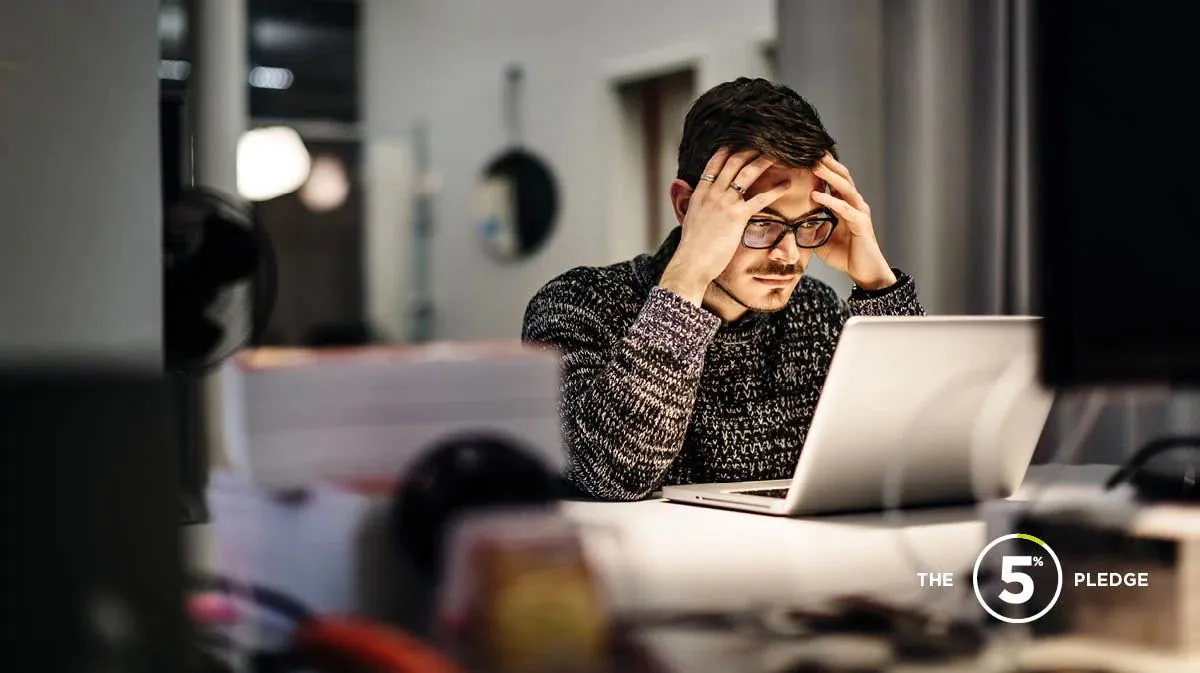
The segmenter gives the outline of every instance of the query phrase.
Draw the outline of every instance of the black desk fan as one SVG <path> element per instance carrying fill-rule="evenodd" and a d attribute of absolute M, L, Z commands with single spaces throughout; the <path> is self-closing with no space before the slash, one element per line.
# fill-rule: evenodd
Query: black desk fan
<path fill-rule="evenodd" d="M 204 499 L 208 471 L 208 453 L 205 447 L 203 378 L 242 347 L 256 344 L 266 329 L 276 295 L 277 270 L 272 245 L 250 202 L 206 188 L 185 188 L 165 206 L 163 230 L 163 330 L 164 368 L 172 384 L 180 450 L 184 523 L 198 523 L 208 520 Z"/>
<path fill-rule="evenodd" d="M 276 268 L 272 245 L 263 227 L 254 215 L 252 205 L 214 190 L 194 188 L 185 191 L 168 207 L 164 221 L 164 346 L 166 371 L 191 376 L 208 373 L 240 348 L 255 343 L 265 330 L 275 297 Z"/>

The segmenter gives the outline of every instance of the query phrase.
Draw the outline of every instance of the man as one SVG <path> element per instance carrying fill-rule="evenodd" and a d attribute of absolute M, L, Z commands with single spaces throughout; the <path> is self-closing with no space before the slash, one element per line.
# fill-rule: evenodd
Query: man
<path fill-rule="evenodd" d="M 587 495 L 608 500 L 639 500 L 665 484 L 789 478 L 792 474 L 844 322 L 850 315 L 923 314 L 911 277 L 888 264 L 877 242 L 870 211 L 847 169 L 834 158 L 834 143 L 811 106 L 793 90 L 764 80 L 743 78 L 716 86 L 696 100 L 686 118 L 678 156 L 678 174 L 668 190 L 679 224 L 656 253 L 611 266 L 573 268 L 545 285 L 528 303 L 522 339 L 555 347 L 563 354 L 562 417 L 568 459 L 565 481 Z M 842 302 L 830 287 L 803 274 L 813 255 L 847 274 L 854 285 L 848 302 Z"/>

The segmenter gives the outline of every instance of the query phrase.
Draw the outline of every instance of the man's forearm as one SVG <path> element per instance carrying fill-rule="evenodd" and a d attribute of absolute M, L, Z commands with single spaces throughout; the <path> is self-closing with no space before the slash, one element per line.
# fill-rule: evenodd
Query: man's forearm
<path fill-rule="evenodd" d="M 564 436 L 570 456 L 566 477 L 577 487 L 597 497 L 619 500 L 641 499 L 657 488 L 682 447 L 692 412 L 707 347 L 720 321 L 676 294 L 656 287 L 629 331 L 599 360 L 593 352 L 582 350 L 564 353 L 563 410 Z"/>

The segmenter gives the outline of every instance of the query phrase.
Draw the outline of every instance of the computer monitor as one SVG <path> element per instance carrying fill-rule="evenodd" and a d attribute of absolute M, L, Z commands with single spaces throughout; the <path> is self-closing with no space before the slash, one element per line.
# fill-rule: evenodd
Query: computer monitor
<path fill-rule="evenodd" d="M 1099 0 L 1055 0 L 1033 4 L 1034 142 L 1035 219 L 1040 311 L 1045 316 L 1042 354 L 1044 383 L 1059 388 L 1110 385 L 1164 384 L 1182 388 L 1200 387 L 1200 124 L 1190 98 L 1199 49 L 1188 3 Z"/>

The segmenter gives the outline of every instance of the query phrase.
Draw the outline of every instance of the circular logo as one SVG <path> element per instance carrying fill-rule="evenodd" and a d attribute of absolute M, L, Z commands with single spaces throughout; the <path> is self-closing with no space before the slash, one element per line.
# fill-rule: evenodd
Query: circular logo
<path fill-rule="evenodd" d="M 978 556 L 974 566 L 973 577 L 974 592 L 982 607 L 996 619 L 1013 624 L 1033 622 L 1048 613 L 1058 601 L 1063 587 L 1063 574 L 1060 561 L 1051 548 L 1039 538 L 1024 533 L 1016 533 L 999 537 L 989 543 Z"/>

